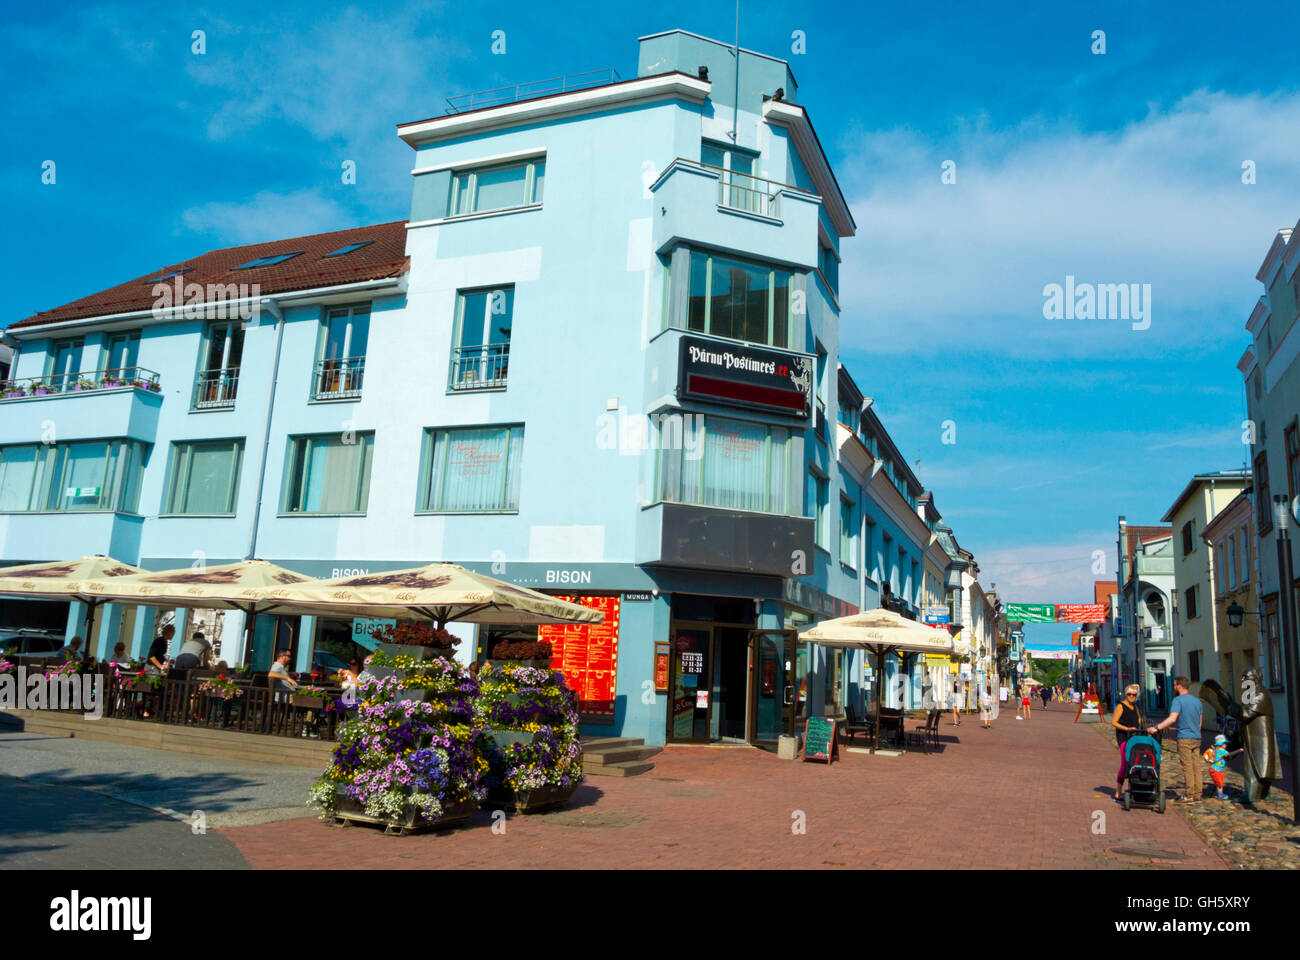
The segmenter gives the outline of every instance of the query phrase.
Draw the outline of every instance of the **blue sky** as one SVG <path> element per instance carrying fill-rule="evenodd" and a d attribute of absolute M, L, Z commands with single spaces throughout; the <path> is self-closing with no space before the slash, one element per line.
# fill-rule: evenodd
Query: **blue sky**
<path fill-rule="evenodd" d="M 1294 64 L 1300 17 L 1294 2 L 1227 10 L 1221 4 L 1104 2 L 1067 10 L 1015 2 L 872 5 L 743 2 L 741 45 L 790 59 L 806 105 L 853 207 L 860 234 L 843 245 L 844 357 L 966 547 L 980 558 L 983 581 L 1014 601 L 1075 602 L 1089 599 L 1094 549 L 1113 572 L 1116 515 L 1156 523 L 1193 472 L 1242 466 L 1243 395 L 1235 364 L 1248 340 L 1242 325 L 1261 289 L 1253 276 L 1275 232 L 1300 218 L 1300 89 Z M 0 34 L 6 144 L 0 174 L 10 226 L 2 270 L 11 296 L 2 324 L 215 247 L 401 218 L 407 215 L 411 151 L 393 133 L 396 123 L 441 114 L 445 95 L 612 65 L 625 77 L 635 74 L 637 36 L 675 27 L 730 40 L 734 4 L 661 2 L 653 5 L 413 4 L 332 5 L 288 3 L 39 5 L 9 10 Z M 1044 320 L 1042 288 L 1069 275 L 1090 283 L 1151 283 L 1151 329 L 1137 331 L 1125 320 Z M 1067 628 L 1033 626 L 1030 642 L 1061 640 Z M 339 182 L 343 160 L 357 163 L 356 185 Z M 41 163 L 55 160 L 57 184 L 41 185 Z M 491 54 L 492 31 L 506 31 L 506 54 Z M 807 53 L 791 54 L 792 31 L 805 31 Z M 1106 31 L 1106 54 L 1091 53 L 1093 30 Z M 939 182 L 943 161 L 956 163 L 956 184 Z M 193 30 L 205 31 L 206 54 L 191 53 Z M 1240 182 L 1244 160 L 1256 163 L 1256 184 Z M 941 442 L 950 419 L 958 442 Z"/>

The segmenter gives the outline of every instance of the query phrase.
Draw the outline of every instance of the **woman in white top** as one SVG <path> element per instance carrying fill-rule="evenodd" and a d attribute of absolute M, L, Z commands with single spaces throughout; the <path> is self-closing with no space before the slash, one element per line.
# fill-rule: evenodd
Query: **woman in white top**
<path fill-rule="evenodd" d="M 349 710 L 356 707 L 359 701 L 358 692 L 358 679 L 363 665 L 355 657 L 350 663 L 348 667 L 340 671 L 339 676 L 342 687 L 341 701 L 343 706 Z"/>
<path fill-rule="evenodd" d="M 993 699 L 991 689 L 991 685 L 987 685 L 980 693 L 980 704 L 982 727 L 986 729 L 991 727 L 991 712 L 993 705 Z"/>

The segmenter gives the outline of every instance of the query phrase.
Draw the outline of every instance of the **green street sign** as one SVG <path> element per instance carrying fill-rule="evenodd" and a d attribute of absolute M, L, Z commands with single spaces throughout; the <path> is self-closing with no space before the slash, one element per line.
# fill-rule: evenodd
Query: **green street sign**
<path fill-rule="evenodd" d="M 1008 603 L 1006 609 L 1006 616 L 1009 621 L 1034 622 L 1040 622 L 1051 623 L 1055 622 L 1055 609 L 1054 604 L 1026 603 Z"/>

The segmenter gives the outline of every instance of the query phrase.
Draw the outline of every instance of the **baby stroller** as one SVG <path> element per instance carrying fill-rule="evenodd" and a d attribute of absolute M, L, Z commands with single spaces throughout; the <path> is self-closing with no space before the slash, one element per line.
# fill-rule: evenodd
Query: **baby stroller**
<path fill-rule="evenodd" d="M 1166 808 L 1166 800 L 1162 787 L 1160 774 L 1161 756 L 1161 744 L 1159 739 L 1145 734 L 1135 734 L 1129 738 L 1125 745 L 1125 759 L 1128 769 L 1129 789 L 1125 790 L 1123 800 L 1125 810 L 1131 810 L 1133 805 L 1154 806 L 1162 815 Z"/>

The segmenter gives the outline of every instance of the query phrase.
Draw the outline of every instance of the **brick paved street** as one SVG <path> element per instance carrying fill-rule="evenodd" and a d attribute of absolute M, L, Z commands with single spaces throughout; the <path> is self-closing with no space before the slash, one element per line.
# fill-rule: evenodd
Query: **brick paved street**
<path fill-rule="evenodd" d="M 295 820 L 222 830 L 253 867 L 604 867 L 741 868 L 764 867 L 967 868 L 1223 868 L 1227 865 L 1177 814 L 1121 810 L 1112 800 L 1116 752 L 1089 727 L 1072 724 L 1074 709 L 1058 703 L 1022 722 L 1007 711 L 988 732 L 969 716 L 958 729 L 943 720 L 944 752 L 890 758 L 851 754 L 833 765 L 785 761 L 751 748 L 671 747 L 655 758 L 655 769 L 635 779 L 590 778 L 563 811 L 509 819 L 506 835 L 493 835 L 489 813 L 479 813 L 469 826 L 437 834 L 391 839 L 364 827 L 337 828 L 314 820 Z M 795 810 L 806 815 L 806 835 L 791 832 Z M 1106 833 L 1093 834 L 1093 810 L 1104 813 Z"/>

